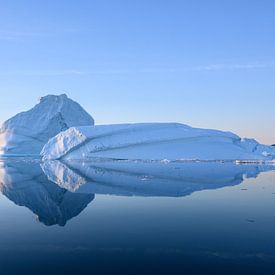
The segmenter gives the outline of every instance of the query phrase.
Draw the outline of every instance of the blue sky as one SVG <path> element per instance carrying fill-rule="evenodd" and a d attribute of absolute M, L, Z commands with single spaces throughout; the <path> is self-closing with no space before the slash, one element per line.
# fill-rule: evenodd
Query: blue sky
<path fill-rule="evenodd" d="M 37 98 L 43 95 L 65 93 L 85 107 L 94 117 L 98 124 L 109 123 L 159 121 L 160 122 L 175 121 L 205 128 L 215 128 L 232 131 L 243 137 L 253 137 L 264 143 L 275 143 L 275 117 L 274 113 L 275 101 L 275 1 L 261 0 L 216 0 L 110 0 L 46 1 L 18 0 L 0 1 L 0 122 L 19 112 L 29 108 L 37 102 Z"/>

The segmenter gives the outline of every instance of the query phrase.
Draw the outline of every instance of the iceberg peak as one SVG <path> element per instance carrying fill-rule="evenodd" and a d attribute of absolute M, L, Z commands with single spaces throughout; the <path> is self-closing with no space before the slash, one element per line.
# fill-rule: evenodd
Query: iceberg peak
<path fill-rule="evenodd" d="M 39 97 L 39 103 L 44 102 L 42 101 L 50 100 L 54 101 L 60 99 L 64 100 L 68 99 L 68 97 L 65 93 L 63 94 L 57 95 L 51 94 L 47 94 L 49 95 Z"/>
<path fill-rule="evenodd" d="M 4 122 L 0 130 L 0 154 L 32 154 L 39 154 L 43 146 L 50 138 L 67 129 L 74 126 L 89 126 L 94 125 L 94 119 L 76 102 L 68 98 L 66 94 L 56 95 L 50 95 L 42 96 L 39 100 L 39 103 L 29 110 L 18 114 Z"/>

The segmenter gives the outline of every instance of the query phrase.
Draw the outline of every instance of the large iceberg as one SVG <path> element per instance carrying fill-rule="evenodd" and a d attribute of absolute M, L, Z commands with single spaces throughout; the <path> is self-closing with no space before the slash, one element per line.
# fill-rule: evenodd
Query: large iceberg
<path fill-rule="evenodd" d="M 52 137 L 56 135 L 61 131 L 63 131 L 73 126 L 78 126 L 93 125 L 94 121 L 92 117 L 77 103 L 70 99 L 65 94 L 57 96 L 51 95 L 41 97 L 39 103 L 33 108 L 28 111 L 20 113 L 11 118 L 5 122 L 3 124 L 0 130 L 0 154 L 39 155 L 40 152 L 45 143 Z"/>
<path fill-rule="evenodd" d="M 175 123 L 142 123 L 136 124 L 100 125 L 94 126 L 74 127 L 62 132 L 51 139 L 43 148 L 41 154 L 44 160 L 49 159 L 61 159 L 65 160 L 97 158 L 157 160 L 203 160 L 207 161 L 220 160 L 257 160 L 268 161 L 274 159 L 275 155 L 275 148 L 271 146 L 263 145 L 252 139 L 242 139 L 233 133 L 216 130 L 195 128 L 186 125 Z"/>

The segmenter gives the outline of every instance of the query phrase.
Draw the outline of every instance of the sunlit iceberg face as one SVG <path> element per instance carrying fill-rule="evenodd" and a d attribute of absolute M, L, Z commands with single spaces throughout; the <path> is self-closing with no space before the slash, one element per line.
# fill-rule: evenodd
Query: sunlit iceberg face
<path fill-rule="evenodd" d="M 55 159 L 72 160 L 77 159 L 86 160 L 90 158 L 103 158 L 122 159 L 161 160 L 165 159 L 174 160 L 235 160 L 258 160 L 271 161 L 275 156 L 275 150 L 270 146 L 262 145 L 254 140 L 246 139 L 242 139 L 233 133 L 216 130 L 195 128 L 183 124 L 175 123 L 138 123 L 134 124 L 100 125 L 93 126 L 73 127 L 61 133 L 49 140 L 42 149 L 41 154 L 44 160 Z"/>

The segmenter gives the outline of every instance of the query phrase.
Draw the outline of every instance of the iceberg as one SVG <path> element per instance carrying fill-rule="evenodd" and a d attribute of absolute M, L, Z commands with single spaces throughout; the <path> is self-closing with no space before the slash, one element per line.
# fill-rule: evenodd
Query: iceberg
<path fill-rule="evenodd" d="M 9 155 L 38 155 L 45 144 L 50 138 L 67 129 L 73 126 L 79 126 L 94 125 L 94 119 L 77 103 L 70 99 L 64 94 L 58 96 L 54 95 L 50 95 L 40 98 L 39 103 L 33 108 L 28 111 L 20 113 L 11 118 L 5 122 L 3 124 L 0 130 L 0 154 Z"/>
<path fill-rule="evenodd" d="M 73 127 L 60 133 L 56 136 L 50 139 L 41 152 L 42 160 L 66 160 L 100 158 L 115 159 L 140 160 L 161 160 L 163 161 L 180 160 L 218 161 L 216 160 L 234 161 L 238 160 L 243 161 L 271 161 L 275 156 L 275 148 L 271 146 L 263 145 L 252 139 L 242 139 L 238 136 L 230 132 L 208 129 L 194 128 L 187 125 L 176 123 L 139 123 L 135 124 L 99 125 L 93 126 Z"/>

